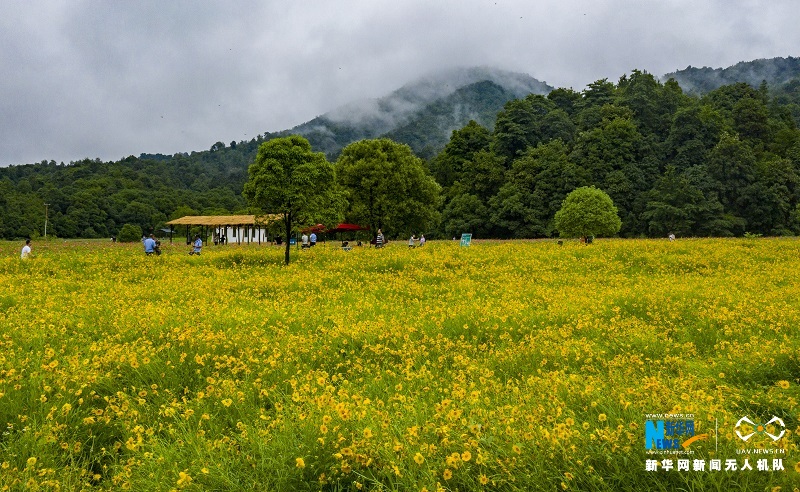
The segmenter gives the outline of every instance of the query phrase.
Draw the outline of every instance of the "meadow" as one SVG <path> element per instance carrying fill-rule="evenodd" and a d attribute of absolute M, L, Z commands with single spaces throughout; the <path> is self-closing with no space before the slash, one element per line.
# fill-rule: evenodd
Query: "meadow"
<path fill-rule="evenodd" d="M 140 243 L 33 241 L 34 259 L 20 260 L 21 242 L 0 242 L 0 491 L 9 490 L 281 490 L 582 490 L 788 491 L 800 489 L 800 240 L 763 239 L 597 240 L 591 245 L 543 241 L 429 242 L 424 248 L 410 249 L 400 240 L 381 250 L 363 247 L 343 252 L 332 242 L 307 251 L 293 250 L 291 265 L 283 266 L 283 249 L 269 246 L 207 246 L 200 257 L 190 256 L 186 245 L 166 245 L 161 257 L 144 257 Z M 692 443 L 690 455 L 651 455 L 645 447 L 645 421 L 659 414 L 681 415 L 707 438 Z M 743 416 L 762 424 L 777 415 L 785 426 L 768 425 L 746 443 L 734 433 Z M 706 470 L 665 469 L 661 460 L 685 458 L 704 461 Z M 730 459 L 754 469 L 724 469 Z M 709 470 L 712 459 L 722 460 L 721 471 Z M 786 432 L 774 442 L 764 432 Z M 659 460 L 659 466 L 647 471 L 647 460 Z"/>

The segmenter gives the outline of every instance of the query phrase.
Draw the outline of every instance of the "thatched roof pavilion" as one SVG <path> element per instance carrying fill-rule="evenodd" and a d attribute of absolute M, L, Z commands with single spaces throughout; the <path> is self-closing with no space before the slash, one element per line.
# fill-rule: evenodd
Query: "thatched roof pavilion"
<path fill-rule="evenodd" d="M 216 237 L 224 238 L 227 243 L 229 234 L 236 239 L 237 244 L 242 242 L 242 228 L 248 243 L 257 237 L 259 245 L 265 236 L 265 230 L 267 226 L 281 219 L 281 215 L 275 214 L 261 216 L 249 215 L 192 216 L 186 216 L 166 222 L 170 227 L 170 239 L 172 243 L 172 232 L 175 226 L 186 226 L 187 243 L 190 243 L 189 230 L 190 226 L 201 226 L 203 230 L 202 237 L 207 240 L 209 229 L 213 229 Z"/>

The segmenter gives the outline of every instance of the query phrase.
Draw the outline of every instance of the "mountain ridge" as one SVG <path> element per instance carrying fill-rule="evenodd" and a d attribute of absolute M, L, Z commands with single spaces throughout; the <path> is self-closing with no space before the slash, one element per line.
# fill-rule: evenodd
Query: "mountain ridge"
<path fill-rule="evenodd" d="M 469 122 L 468 115 L 484 115 L 491 111 L 495 116 L 509 100 L 523 97 L 531 93 L 546 94 L 554 88 L 526 74 L 485 67 L 472 67 L 447 70 L 419 78 L 380 98 L 356 101 L 332 110 L 305 123 L 277 133 L 277 135 L 299 134 L 307 138 L 315 149 L 323 152 L 330 157 L 335 157 L 344 146 L 356 140 L 393 135 L 402 143 L 408 144 L 417 152 L 421 152 L 426 145 L 419 146 L 420 135 L 410 135 L 407 126 L 413 121 L 419 121 L 422 113 L 440 113 L 448 112 L 441 105 L 461 103 L 464 117 L 455 118 L 442 128 L 437 127 L 433 140 L 440 142 L 450 137 L 451 130 L 461 128 Z M 491 109 L 482 106 L 478 97 L 463 95 L 467 88 L 472 87 L 477 91 L 488 89 L 486 85 L 474 86 L 482 82 L 489 82 L 503 90 L 504 97 L 497 98 L 497 90 L 490 90 Z M 438 106 L 435 110 L 428 107 L 433 104 Z M 481 117 L 485 124 L 488 118 Z"/>
<path fill-rule="evenodd" d="M 774 89 L 800 76 L 800 57 L 793 57 L 789 56 L 738 62 L 734 65 L 725 68 L 695 67 L 689 66 L 685 69 L 665 74 L 660 78 L 662 82 L 672 78 L 676 80 L 684 91 L 690 94 L 701 95 L 725 85 L 744 82 L 756 88 L 764 81 Z"/>

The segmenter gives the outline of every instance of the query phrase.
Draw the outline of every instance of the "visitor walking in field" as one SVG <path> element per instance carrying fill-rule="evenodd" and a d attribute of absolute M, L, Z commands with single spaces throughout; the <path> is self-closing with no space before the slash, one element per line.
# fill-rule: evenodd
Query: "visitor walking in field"
<path fill-rule="evenodd" d="M 23 247 L 21 251 L 21 257 L 22 259 L 26 259 L 30 257 L 31 255 L 31 246 L 30 248 L 31 241 L 30 239 L 26 239 L 25 245 Z"/>
<path fill-rule="evenodd" d="M 421 233 L 419 240 L 419 246 L 421 247 L 425 245 L 426 240 L 423 233 L 422 235 Z"/>

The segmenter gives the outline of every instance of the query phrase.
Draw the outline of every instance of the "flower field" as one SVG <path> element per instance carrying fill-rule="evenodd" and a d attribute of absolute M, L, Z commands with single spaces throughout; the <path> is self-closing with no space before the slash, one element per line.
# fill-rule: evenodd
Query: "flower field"
<path fill-rule="evenodd" d="M 0 490 L 582 490 L 798 490 L 800 486 L 800 242 L 795 239 L 713 239 L 705 240 L 600 240 L 589 246 L 545 241 L 474 242 L 467 249 L 454 242 L 433 242 L 413 250 L 398 241 L 381 250 L 359 247 L 345 253 L 330 242 L 307 251 L 293 250 L 292 264 L 283 267 L 283 249 L 269 246 L 206 246 L 201 257 L 189 256 L 187 246 L 165 246 L 161 257 L 145 257 L 139 244 L 34 241 L 32 260 L 19 259 L 20 243 L 0 243 Z M 644 446 L 648 415 L 678 415 L 703 436 L 686 448 L 691 454 L 654 454 Z M 689 470 L 677 468 L 684 457 L 692 462 Z M 722 460 L 722 470 L 710 469 L 712 460 Z M 739 424 L 745 416 L 758 425 Z"/>

